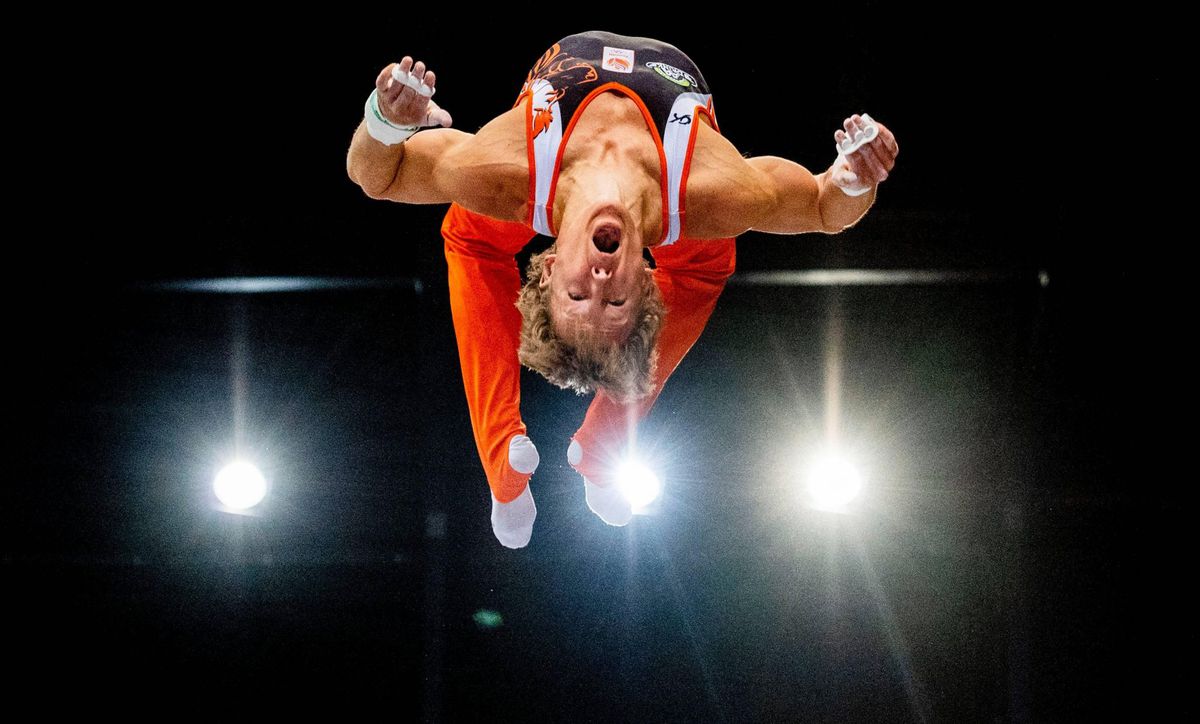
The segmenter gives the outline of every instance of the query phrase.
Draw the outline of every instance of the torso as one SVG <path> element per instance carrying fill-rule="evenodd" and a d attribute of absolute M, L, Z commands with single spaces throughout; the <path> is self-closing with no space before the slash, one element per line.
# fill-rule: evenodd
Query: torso
<path fill-rule="evenodd" d="M 507 221 L 525 221 L 529 215 L 529 167 L 525 133 L 525 113 L 518 106 L 494 119 L 456 151 L 456 164 L 463 168 L 453 192 L 458 202 L 481 213 Z M 615 93 L 605 93 L 584 110 L 565 149 L 560 174 L 569 176 L 569 170 L 574 163 L 606 148 L 620 154 L 646 173 L 647 178 L 656 185 L 660 183 L 662 170 L 654 141 L 634 101 Z M 706 220 L 723 213 L 721 186 L 737 182 L 736 174 L 751 172 L 744 159 L 729 142 L 712 129 L 706 118 L 699 131 L 685 193 L 689 217 L 685 233 L 689 238 L 711 238 L 718 235 L 707 233 Z M 661 216 L 661 198 L 653 198 L 657 214 Z M 658 230 L 647 230 L 646 238 L 658 239 Z M 560 220 L 561 205 L 556 204 L 556 225 Z"/>
<path fill-rule="evenodd" d="M 553 191 L 577 164 L 616 157 L 645 177 L 647 218 L 659 219 L 658 229 L 644 229 L 648 245 L 668 237 L 712 238 L 706 219 L 721 218 L 723 190 L 740 187 L 738 175 L 753 173 L 739 153 L 714 127 L 710 106 L 690 114 L 696 120 L 694 143 L 681 166 L 690 127 L 669 121 L 696 106 L 689 98 L 711 98 L 699 70 L 676 49 L 653 40 L 593 32 L 567 38 L 552 47 L 535 65 L 514 108 L 496 118 L 455 151 L 452 196 L 466 207 L 495 218 L 530 223 L 536 229 L 559 226 L 562 197 Z M 552 131 L 562 137 L 557 176 L 545 172 L 554 165 L 542 157 L 538 179 L 542 185 L 553 178 L 550 188 L 540 186 L 540 206 L 533 206 L 535 193 L 529 160 L 540 155 L 534 151 L 533 138 L 542 143 L 553 136 Z M 621 44 L 637 48 L 634 74 L 610 72 L 596 59 L 583 61 L 603 46 Z M 664 65 L 659 59 L 686 69 L 687 81 L 671 83 L 642 66 Z M 543 111 L 547 98 L 544 88 L 560 89 L 549 101 L 562 97 L 561 119 Z M 666 143 L 669 133 L 677 134 L 675 152 L 661 157 L 659 142 Z M 674 196 L 663 179 L 667 159 L 674 164 Z M 663 212 L 667 199 L 677 206 L 675 218 Z M 635 101 L 627 93 L 638 88 L 648 95 Z M 550 118 L 555 128 L 544 128 Z M 675 224 L 668 235 L 667 222 Z"/>

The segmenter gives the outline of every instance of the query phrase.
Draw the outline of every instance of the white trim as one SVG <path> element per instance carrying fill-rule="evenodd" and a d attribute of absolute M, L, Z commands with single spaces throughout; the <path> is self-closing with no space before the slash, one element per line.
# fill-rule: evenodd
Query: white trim
<path fill-rule="evenodd" d="M 663 138 L 663 148 L 667 166 L 666 170 L 668 182 L 668 233 L 660 246 L 666 246 L 674 243 L 679 239 L 681 232 L 680 212 L 682 188 L 682 177 L 687 158 L 687 152 L 697 121 L 697 110 L 706 109 L 711 99 L 711 94 L 686 92 L 680 94 L 674 101 L 668 117 Z M 671 119 L 685 116 L 691 119 L 688 124 L 672 123 Z"/>
<path fill-rule="evenodd" d="M 535 175 L 535 194 L 532 225 L 535 232 L 544 235 L 551 236 L 549 215 L 553 211 L 547 209 L 557 155 L 562 141 L 562 125 L 560 102 L 556 101 L 548 106 L 552 116 L 551 125 L 533 140 L 534 148 L 534 167 L 529 172 Z M 540 106 L 545 107 L 546 98 L 554 97 L 555 89 L 546 79 L 536 79 L 530 89 L 531 96 L 528 102 L 532 104 L 531 124 L 536 117 L 536 109 Z"/>

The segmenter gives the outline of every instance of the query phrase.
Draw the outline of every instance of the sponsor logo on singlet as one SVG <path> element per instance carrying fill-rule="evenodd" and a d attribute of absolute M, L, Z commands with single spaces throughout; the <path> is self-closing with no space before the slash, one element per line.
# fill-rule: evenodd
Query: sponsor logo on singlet
<path fill-rule="evenodd" d="M 647 62 L 646 66 L 651 68 L 664 78 L 678 85 L 685 87 L 698 87 L 698 83 L 694 77 L 688 73 L 673 66 L 659 62 Z"/>
<path fill-rule="evenodd" d="M 632 73 L 634 65 L 634 51 L 626 49 L 605 46 L 602 61 L 602 67 L 607 70 L 616 72 L 627 73 Z"/>

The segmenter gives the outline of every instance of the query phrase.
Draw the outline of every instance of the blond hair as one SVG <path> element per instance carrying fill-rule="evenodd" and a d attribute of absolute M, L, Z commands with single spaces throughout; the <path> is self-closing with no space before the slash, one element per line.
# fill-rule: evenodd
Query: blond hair
<path fill-rule="evenodd" d="M 531 257 L 525 281 L 516 304 L 522 315 L 522 325 L 518 355 L 520 362 L 558 386 L 584 394 L 602 388 L 617 400 L 632 401 L 650 394 L 657 355 L 657 342 L 665 313 L 662 296 L 650 273 L 643 273 L 644 282 L 633 328 L 626 340 L 615 343 L 604 339 L 588 327 L 580 327 L 575 341 L 566 341 L 555 331 L 550 308 L 550 288 L 541 284 L 545 257 L 557 248 L 553 246 Z"/>

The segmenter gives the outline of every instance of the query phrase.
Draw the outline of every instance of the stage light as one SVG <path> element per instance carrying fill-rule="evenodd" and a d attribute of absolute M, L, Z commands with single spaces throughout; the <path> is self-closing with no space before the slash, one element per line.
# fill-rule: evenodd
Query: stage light
<path fill-rule="evenodd" d="M 863 485 L 862 476 L 853 464 L 837 453 L 826 453 L 819 456 L 809 468 L 807 482 L 807 492 L 814 507 L 823 510 L 835 512 L 844 512 L 847 508 L 861 493 Z"/>
<path fill-rule="evenodd" d="M 232 511 L 244 511 L 258 504 L 265 497 L 267 485 L 263 476 L 255 466 L 246 461 L 237 461 L 226 466 L 217 475 L 213 484 L 214 493 L 220 502 Z"/>
<path fill-rule="evenodd" d="M 645 465 L 635 460 L 629 460 L 622 464 L 618 471 L 618 487 L 629 502 L 635 513 L 647 507 L 657 499 L 661 493 L 662 487 L 658 477 Z"/>

